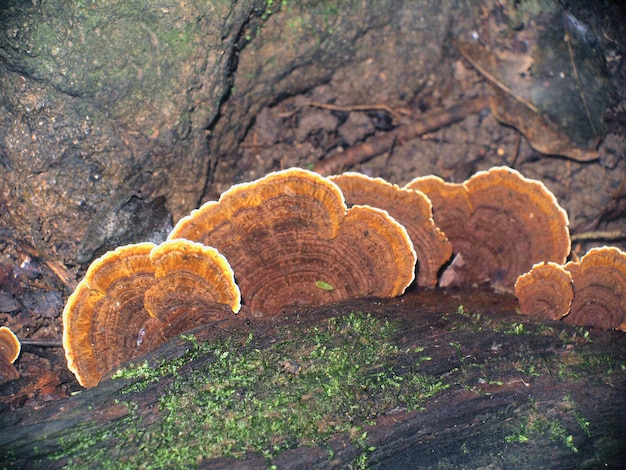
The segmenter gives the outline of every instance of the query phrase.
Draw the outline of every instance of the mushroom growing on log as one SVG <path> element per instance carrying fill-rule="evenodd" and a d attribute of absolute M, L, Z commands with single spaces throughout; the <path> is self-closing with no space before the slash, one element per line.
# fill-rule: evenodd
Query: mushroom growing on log
<path fill-rule="evenodd" d="M 406 230 L 384 211 L 366 206 L 354 206 L 348 210 L 338 186 L 318 174 L 305 170 L 294 168 L 273 173 L 255 181 L 234 186 L 221 195 L 219 201 L 208 202 L 178 222 L 168 238 L 185 238 L 216 247 L 229 260 L 242 293 L 243 302 L 255 313 L 269 315 L 277 314 L 283 307 L 295 304 L 319 305 L 324 303 L 366 296 L 391 297 L 400 295 L 413 280 L 416 255 Z"/>
<path fill-rule="evenodd" d="M 571 304 L 574 297 L 574 289 L 572 283 L 572 277 L 569 271 L 565 270 L 563 266 L 552 262 L 542 262 L 534 265 L 530 271 L 518 277 L 515 286 L 515 294 L 518 299 L 522 313 L 533 316 L 542 320 L 560 320 L 569 313 Z"/>
<path fill-rule="evenodd" d="M 349 207 L 356 204 L 367 205 L 386 210 L 389 214 L 406 228 L 417 254 L 417 285 L 432 288 L 436 286 L 438 271 L 443 264 L 448 261 L 452 253 L 452 247 L 445 235 L 435 224 L 432 215 L 432 204 L 426 195 L 420 191 L 401 188 L 388 182 L 381 178 L 372 178 L 359 173 L 349 172 L 341 175 L 332 176 L 328 178 L 340 187 Z"/>
<path fill-rule="evenodd" d="M 19 373 L 13 364 L 19 356 L 21 349 L 21 345 L 17 337 L 8 327 L 2 326 L 0 329 L 0 383 L 2 383 L 17 379 L 20 375 Z"/>
<path fill-rule="evenodd" d="M 440 285 L 444 287 L 451 285 L 469 286 L 488 282 L 495 288 L 511 291 L 518 276 L 530 270 L 535 263 L 551 261 L 560 264 L 564 263 L 570 251 L 570 243 L 567 214 L 559 205 L 555 197 L 541 182 L 525 178 L 518 171 L 505 167 L 495 167 L 489 170 L 477 173 L 462 184 L 447 183 L 435 176 L 418 177 L 405 186 L 422 191 L 431 199 L 435 223 L 442 229 L 450 241 L 455 254 L 452 262 L 442 275 Z"/>
<path fill-rule="evenodd" d="M 155 269 L 155 284 L 146 291 L 144 297 L 144 305 L 149 314 L 164 324 L 164 336 L 170 338 L 181 332 L 196 327 L 207 312 L 206 307 L 208 302 L 226 305 L 235 313 L 239 312 L 241 305 L 240 292 L 234 280 L 234 274 L 226 259 L 214 248 L 186 240 L 171 240 L 153 248 L 150 253 L 150 259 Z"/>
<path fill-rule="evenodd" d="M 196 326 L 223 318 L 239 308 L 239 295 L 229 264 L 217 251 L 189 241 L 175 240 L 156 246 L 150 242 L 124 246 L 107 253 L 92 263 L 83 279 L 69 298 L 63 313 L 63 344 L 69 368 L 75 375 L 79 383 L 86 387 L 96 386 L 104 376 L 129 359 L 143 355 L 173 337 Z"/>
<path fill-rule="evenodd" d="M 594 326 L 606 329 L 618 329 L 626 332 L 626 253 L 615 247 L 602 247 L 590 249 L 578 262 L 569 262 L 563 267 L 571 273 L 574 289 L 574 297 L 569 313 L 564 319 L 567 323 L 586 326 Z"/>

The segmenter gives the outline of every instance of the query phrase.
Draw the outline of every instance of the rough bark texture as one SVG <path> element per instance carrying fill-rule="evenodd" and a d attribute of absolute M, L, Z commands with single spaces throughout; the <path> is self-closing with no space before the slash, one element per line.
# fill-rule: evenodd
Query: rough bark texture
<path fill-rule="evenodd" d="M 513 312 L 515 299 L 482 291 L 462 292 L 426 291 L 384 301 L 363 300 L 314 309 L 288 309 L 284 315 L 270 319 L 238 318 L 215 327 L 195 331 L 197 339 L 208 340 L 226 336 L 246 338 L 252 332 L 258 348 L 270 348 L 282 326 L 292 329 L 322 324 L 327 318 L 358 310 L 388 319 L 399 327 L 393 337 L 401 349 L 419 347 L 433 360 L 422 363 L 421 370 L 449 384 L 449 388 L 424 402 L 421 410 L 408 412 L 400 406 L 364 428 L 368 432 L 367 445 L 376 447 L 368 453 L 368 462 L 374 468 L 450 468 L 491 466 L 507 468 L 617 468 L 625 457 L 623 444 L 626 376 L 625 367 L 626 336 L 618 332 L 593 332 L 589 334 L 561 323 L 535 324 Z M 129 412 L 122 401 L 139 403 L 138 415 L 146 418 L 145 435 L 159 431 L 156 402 L 161 388 L 172 379 L 166 377 L 143 391 L 122 394 L 120 390 L 129 385 L 129 379 L 107 380 L 97 388 L 81 392 L 78 396 L 53 403 L 41 410 L 23 410 L 0 417 L 0 453 L 8 467 L 53 468 L 62 465 L 66 460 L 47 460 L 55 452 L 63 453 L 61 439 L 75 429 L 88 429 L 91 434 L 110 425 Z M 298 447 L 282 452 L 270 461 L 280 468 L 342 468 L 353 462 L 364 451 L 345 435 L 337 435 L 324 447 Z M 266 468 L 268 461 L 260 455 L 248 454 L 242 459 L 210 459 L 199 462 L 200 468 Z M 189 341 L 176 338 L 147 357 L 151 364 L 180 356 L 189 346 Z M 122 457 L 134 453 L 134 446 L 145 440 L 139 438 L 124 444 Z M 200 355 L 194 361 L 195 367 L 214 358 Z M 329 458 L 329 447 L 335 454 Z"/>
<path fill-rule="evenodd" d="M 3 33 L 0 37 L 0 85 L 2 92 L 0 171 L 2 175 L 3 223 L 28 236 L 47 253 L 59 258 L 87 263 L 104 244 L 108 247 L 133 238 L 161 237 L 168 220 L 162 215 L 141 229 L 129 227 L 137 219 L 154 219 L 149 204 L 124 205 L 134 196 L 149 201 L 165 195 L 168 208 L 176 220 L 198 204 L 212 160 L 207 156 L 207 130 L 219 112 L 220 103 L 229 91 L 233 54 L 243 26 L 261 2 L 191 1 L 178 2 L 168 1 L 94 2 L 3 2 L 0 15 Z"/>

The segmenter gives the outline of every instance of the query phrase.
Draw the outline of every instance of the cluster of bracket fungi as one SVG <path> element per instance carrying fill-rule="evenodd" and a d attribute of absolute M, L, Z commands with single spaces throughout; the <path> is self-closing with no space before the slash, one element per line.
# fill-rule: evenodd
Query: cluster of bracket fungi
<path fill-rule="evenodd" d="M 63 313 L 63 342 L 69 367 L 83 386 L 90 388 L 125 361 L 142 355 L 175 336 L 201 324 L 208 324 L 237 313 L 243 305 L 251 315 L 272 316 L 293 305 L 318 305 L 365 296 L 392 297 L 401 295 L 414 282 L 424 288 L 486 284 L 518 295 L 522 312 L 550 319 L 570 318 L 573 323 L 624 329 L 626 318 L 626 254 L 612 247 L 608 256 L 593 250 L 578 263 L 565 263 L 571 249 L 567 215 L 543 183 L 530 180 L 510 168 L 498 167 L 476 174 L 462 184 L 447 183 L 435 176 L 418 177 L 402 188 L 380 179 L 354 173 L 328 177 L 297 168 L 272 173 L 258 180 L 237 185 L 180 220 L 163 244 L 141 243 L 120 247 L 95 260 L 69 299 Z M 591 315 L 586 314 L 589 304 L 594 304 Z"/>

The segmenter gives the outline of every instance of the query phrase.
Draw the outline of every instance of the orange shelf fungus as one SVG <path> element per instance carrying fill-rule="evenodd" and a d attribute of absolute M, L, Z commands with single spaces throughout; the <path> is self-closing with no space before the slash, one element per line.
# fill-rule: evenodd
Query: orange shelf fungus
<path fill-rule="evenodd" d="M 207 322 L 208 315 L 224 316 L 222 311 L 238 313 L 241 307 L 239 290 L 234 279 L 234 273 L 226 260 L 216 249 L 186 240 L 170 240 L 152 249 L 150 253 L 150 259 L 155 269 L 155 284 L 146 291 L 144 297 L 144 305 L 149 314 L 163 323 L 163 337 L 169 338 Z M 219 304 L 213 308 L 207 308 L 209 302 Z M 218 305 L 228 306 L 226 310 Z"/>
<path fill-rule="evenodd" d="M 63 311 L 63 344 L 69 369 L 73 372 L 81 385 L 88 387 L 96 386 L 103 376 L 125 361 L 136 356 L 141 344 L 139 334 L 149 317 L 143 306 L 144 292 L 154 284 L 154 269 L 150 263 L 149 254 L 154 245 L 150 243 L 124 246 L 106 254 L 92 263 L 83 279 L 69 298 Z"/>
<path fill-rule="evenodd" d="M 521 312 L 543 320 L 560 320 L 569 313 L 574 294 L 571 274 L 560 265 L 552 262 L 542 262 L 537 264 L 528 272 L 518 277 L 514 289 L 515 294 L 518 299 Z"/>
<path fill-rule="evenodd" d="M 592 248 L 577 262 L 569 262 L 563 267 L 571 273 L 574 287 L 574 297 L 569 314 L 563 319 L 567 323 L 584 326 L 594 326 L 606 329 L 618 329 L 626 332 L 626 253 L 615 247 Z"/>
<path fill-rule="evenodd" d="M 83 279 L 69 298 L 63 313 L 63 344 L 69 368 L 75 375 L 80 384 L 86 387 L 96 386 L 103 377 L 128 360 L 146 353 L 178 334 L 201 324 L 220 318 L 238 308 L 239 297 L 232 273 L 225 259 L 214 250 L 181 240 L 157 246 L 151 243 L 143 243 L 124 246 L 107 253 L 92 263 Z M 195 288 L 194 296 L 178 296 L 174 301 L 170 295 L 176 288 L 186 293 Z M 206 286 L 215 280 L 218 287 L 215 291 Z M 225 294 L 215 294 L 220 289 L 228 290 Z M 188 282 L 192 284 L 191 288 L 182 287 Z M 227 299 L 228 305 L 218 303 Z M 204 303 L 198 299 L 204 295 Z"/>
<path fill-rule="evenodd" d="M 17 379 L 20 375 L 19 373 L 13 364 L 17 359 L 21 351 L 21 345 L 15 334 L 7 327 L 0 327 L 0 383 L 2 383 Z"/>
<path fill-rule="evenodd" d="M 341 175 L 331 176 L 327 178 L 339 186 L 349 207 L 356 204 L 379 208 L 385 210 L 396 220 L 405 227 L 413 243 L 417 256 L 417 285 L 432 288 L 436 286 L 438 271 L 444 263 L 448 261 L 452 253 L 452 247 L 445 235 L 435 224 L 432 215 L 432 204 L 426 195 L 420 191 L 401 188 L 388 182 L 381 178 L 371 178 L 362 174 L 349 172 Z"/>
<path fill-rule="evenodd" d="M 400 295 L 413 280 L 416 255 L 406 230 L 384 211 L 365 206 L 346 207 L 343 196 L 338 186 L 316 173 L 296 168 L 269 174 L 259 180 L 234 186 L 220 196 L 219 201 L 209 202 L 179 221 L 168 238 L 185 238 L 216 247 L 229 260 L 242 293 L 243 302 L 254 312 L 267 315 L 277 314 L 283 307 L 295 304 L 318 305 L 329 302 L 365 296 L 390 297 Z"/>
<path fill-rule="evenodd" d="M 476 174 L 462 184 L 447 183 L 435 176 L 414 179 L 406 187 L 424 192 L 432 201 L 435 222 L 443 231 L 451 242 L 455 254 L 452 262 L 442 275 L 440 286 L 457 285 L 467 286 L 489 282 L 494 287 L 510 291 L 519 275 L 529 271 L 535 263 L 551 261 L 560 264 L 564 263 L 570 251 L 570 243 L 567 214 L 559 205 L 555 197 L 541 182 L 525 178 L 518 171 L 505 167 L 497 167 Z"/>

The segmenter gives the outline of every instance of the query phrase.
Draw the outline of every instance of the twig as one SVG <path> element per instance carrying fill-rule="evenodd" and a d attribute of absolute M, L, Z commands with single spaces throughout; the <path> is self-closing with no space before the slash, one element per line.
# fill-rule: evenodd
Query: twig
<path fill-rule="evenodd" d="M 62 340 L 46 339 L 25 339 L 20 341 L 21 345 L 24 346 L 40 347 L 53 348 L 62 347 Z"/>
<path fill-rule="evenodd" d="M 574 76 L 585 110 L 586 114 L 594 135 L 598 135 L 592 119 L 585 95 L 582 88 L 577 68 L 571 43 L 571 39 L 569 33 L 566 33 L 565 37 L 565 41 L 567 45 Z"/>
<path fill-rule="evenodd" d="M 313 170 L 323 175 L 328 175 L 336 173 L 342 169 L 346 169 L 356 164 L 362 163 L 385 152 L 395 145 L 462 120 L 469 115 L 477 113 L 486 108 L 488 103 L 486 98 L 475 98 L 444 111 L 428 113 L 423 116 L 421 120 L 405 125 L 400 126 L 393 131 L 374 137 L 363 143 L 350 148 L 340 153 L 336 154 L 317 163 Z"/>
<path fill-rule="evenodd" d="M 601 240 L 608 240 L 610 241 L 626 239 L 626 233 L 619 230 L 611 230 L 609 231 L 592 231 L 571 235 L 571 240 L 574 241 Z"/>
<path fill-rule="evenodd" d="M 402 115 L 385 104 L 346 105 L 336 105 L 334 104 L 310 101 L 299 106 L 294 110 L 278 115 L 281 117 L 289 117 L 304 107 L 308 106 L 337 111 L 343 112 L 366 111 L 377 110 L 384 111 L 392 116 L 397 122 L 401 122 L 403 119 Z"/>

